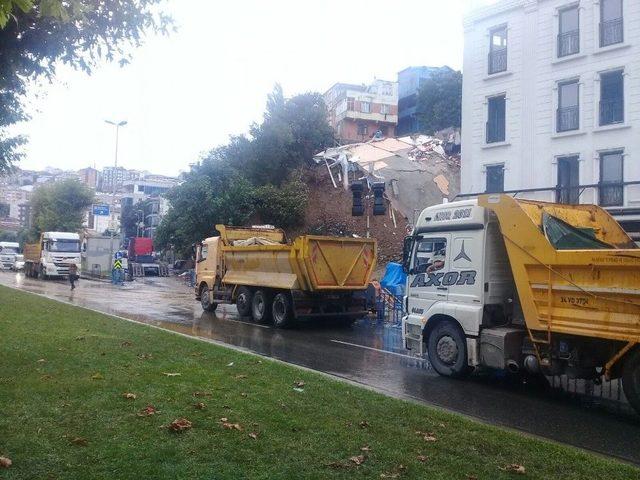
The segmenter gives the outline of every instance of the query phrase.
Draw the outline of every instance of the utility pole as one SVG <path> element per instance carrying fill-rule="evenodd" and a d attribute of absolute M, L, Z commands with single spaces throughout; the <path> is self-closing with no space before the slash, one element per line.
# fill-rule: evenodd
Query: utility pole
<path fill-rule="evenodd" d="M 104 122 L 110 125 L 115 126 L 116 131 L 115 146 L 115 155 L 114 168 L 112 177 L 113 189 L 113 198 L 112 207 L 115 207 L 116 199 L 117 176 L 118 156 L 118 150 L 119 128 L 123 126 L 127 125 L 127 121 L 123 120 L 124 121 L 115 122 L 108 120 Z M 113 228 L 109 228 L 110 234 L 110 266 L 113 262 L 114 258 L 113 243 Z M 110 211 L 110 218 L 114 213 Z"/>

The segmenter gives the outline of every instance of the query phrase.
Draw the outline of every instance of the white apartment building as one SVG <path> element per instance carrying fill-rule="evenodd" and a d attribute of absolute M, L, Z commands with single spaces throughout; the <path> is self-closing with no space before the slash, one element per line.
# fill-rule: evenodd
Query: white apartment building
<path fill-rule="evenodd" d="M 596 203 L 608 208 L 632 234 L 640 233 L 640 0 L 503 0 L 490 6 L 474 11 L 465 18 L 465 37 L 462 121 L 462 168 L 461 189 L 463 194 L 504 191 L 528 198 L 569 203 Z"/>

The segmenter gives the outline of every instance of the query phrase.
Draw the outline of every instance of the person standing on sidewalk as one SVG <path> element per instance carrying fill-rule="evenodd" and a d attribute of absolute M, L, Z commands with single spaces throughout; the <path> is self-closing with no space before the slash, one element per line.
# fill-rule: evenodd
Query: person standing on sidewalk
<path fill-rule="evenodd" d="M 76 264 L 70 264 L 69 269 L 69 275 L 70 289 L 73 290 L 75 289 L 75 283 L 78 278 L 77 272 L 77 268 Z"/>

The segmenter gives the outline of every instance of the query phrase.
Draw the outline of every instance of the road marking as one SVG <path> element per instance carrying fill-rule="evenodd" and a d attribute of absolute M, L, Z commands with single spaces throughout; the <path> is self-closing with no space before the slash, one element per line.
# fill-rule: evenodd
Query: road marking
<path fill-rule="evenodd" d="M 423 359 L 409 355 L 403 354 L 398 353 L 367 346 L 332 339 L 331 342 L 364 349 L 375 351 L 383 353 L 397 356 L 411 359 L 416 360 L 423 360 Z"/>

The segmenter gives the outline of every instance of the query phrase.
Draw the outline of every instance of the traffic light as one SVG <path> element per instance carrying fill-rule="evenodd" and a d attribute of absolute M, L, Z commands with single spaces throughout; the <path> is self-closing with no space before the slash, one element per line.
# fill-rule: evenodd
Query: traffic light
<path fill-rule="evenodd" d="M 351 184 L 350 188 L 352 192 L 353 199 L 352 208 L 352 216 L 361 216 L 364 214 L 363 193 L 364 187 L 362 181 L 356 181 Z"/>
<path fill-rule="evenodd" d="M 374 194 L 373 215 L 386 215 L 386 208 L 384 196 L 385 186 L 385 182 L 377 182 L 372 184 L 372 189 Z"/>

